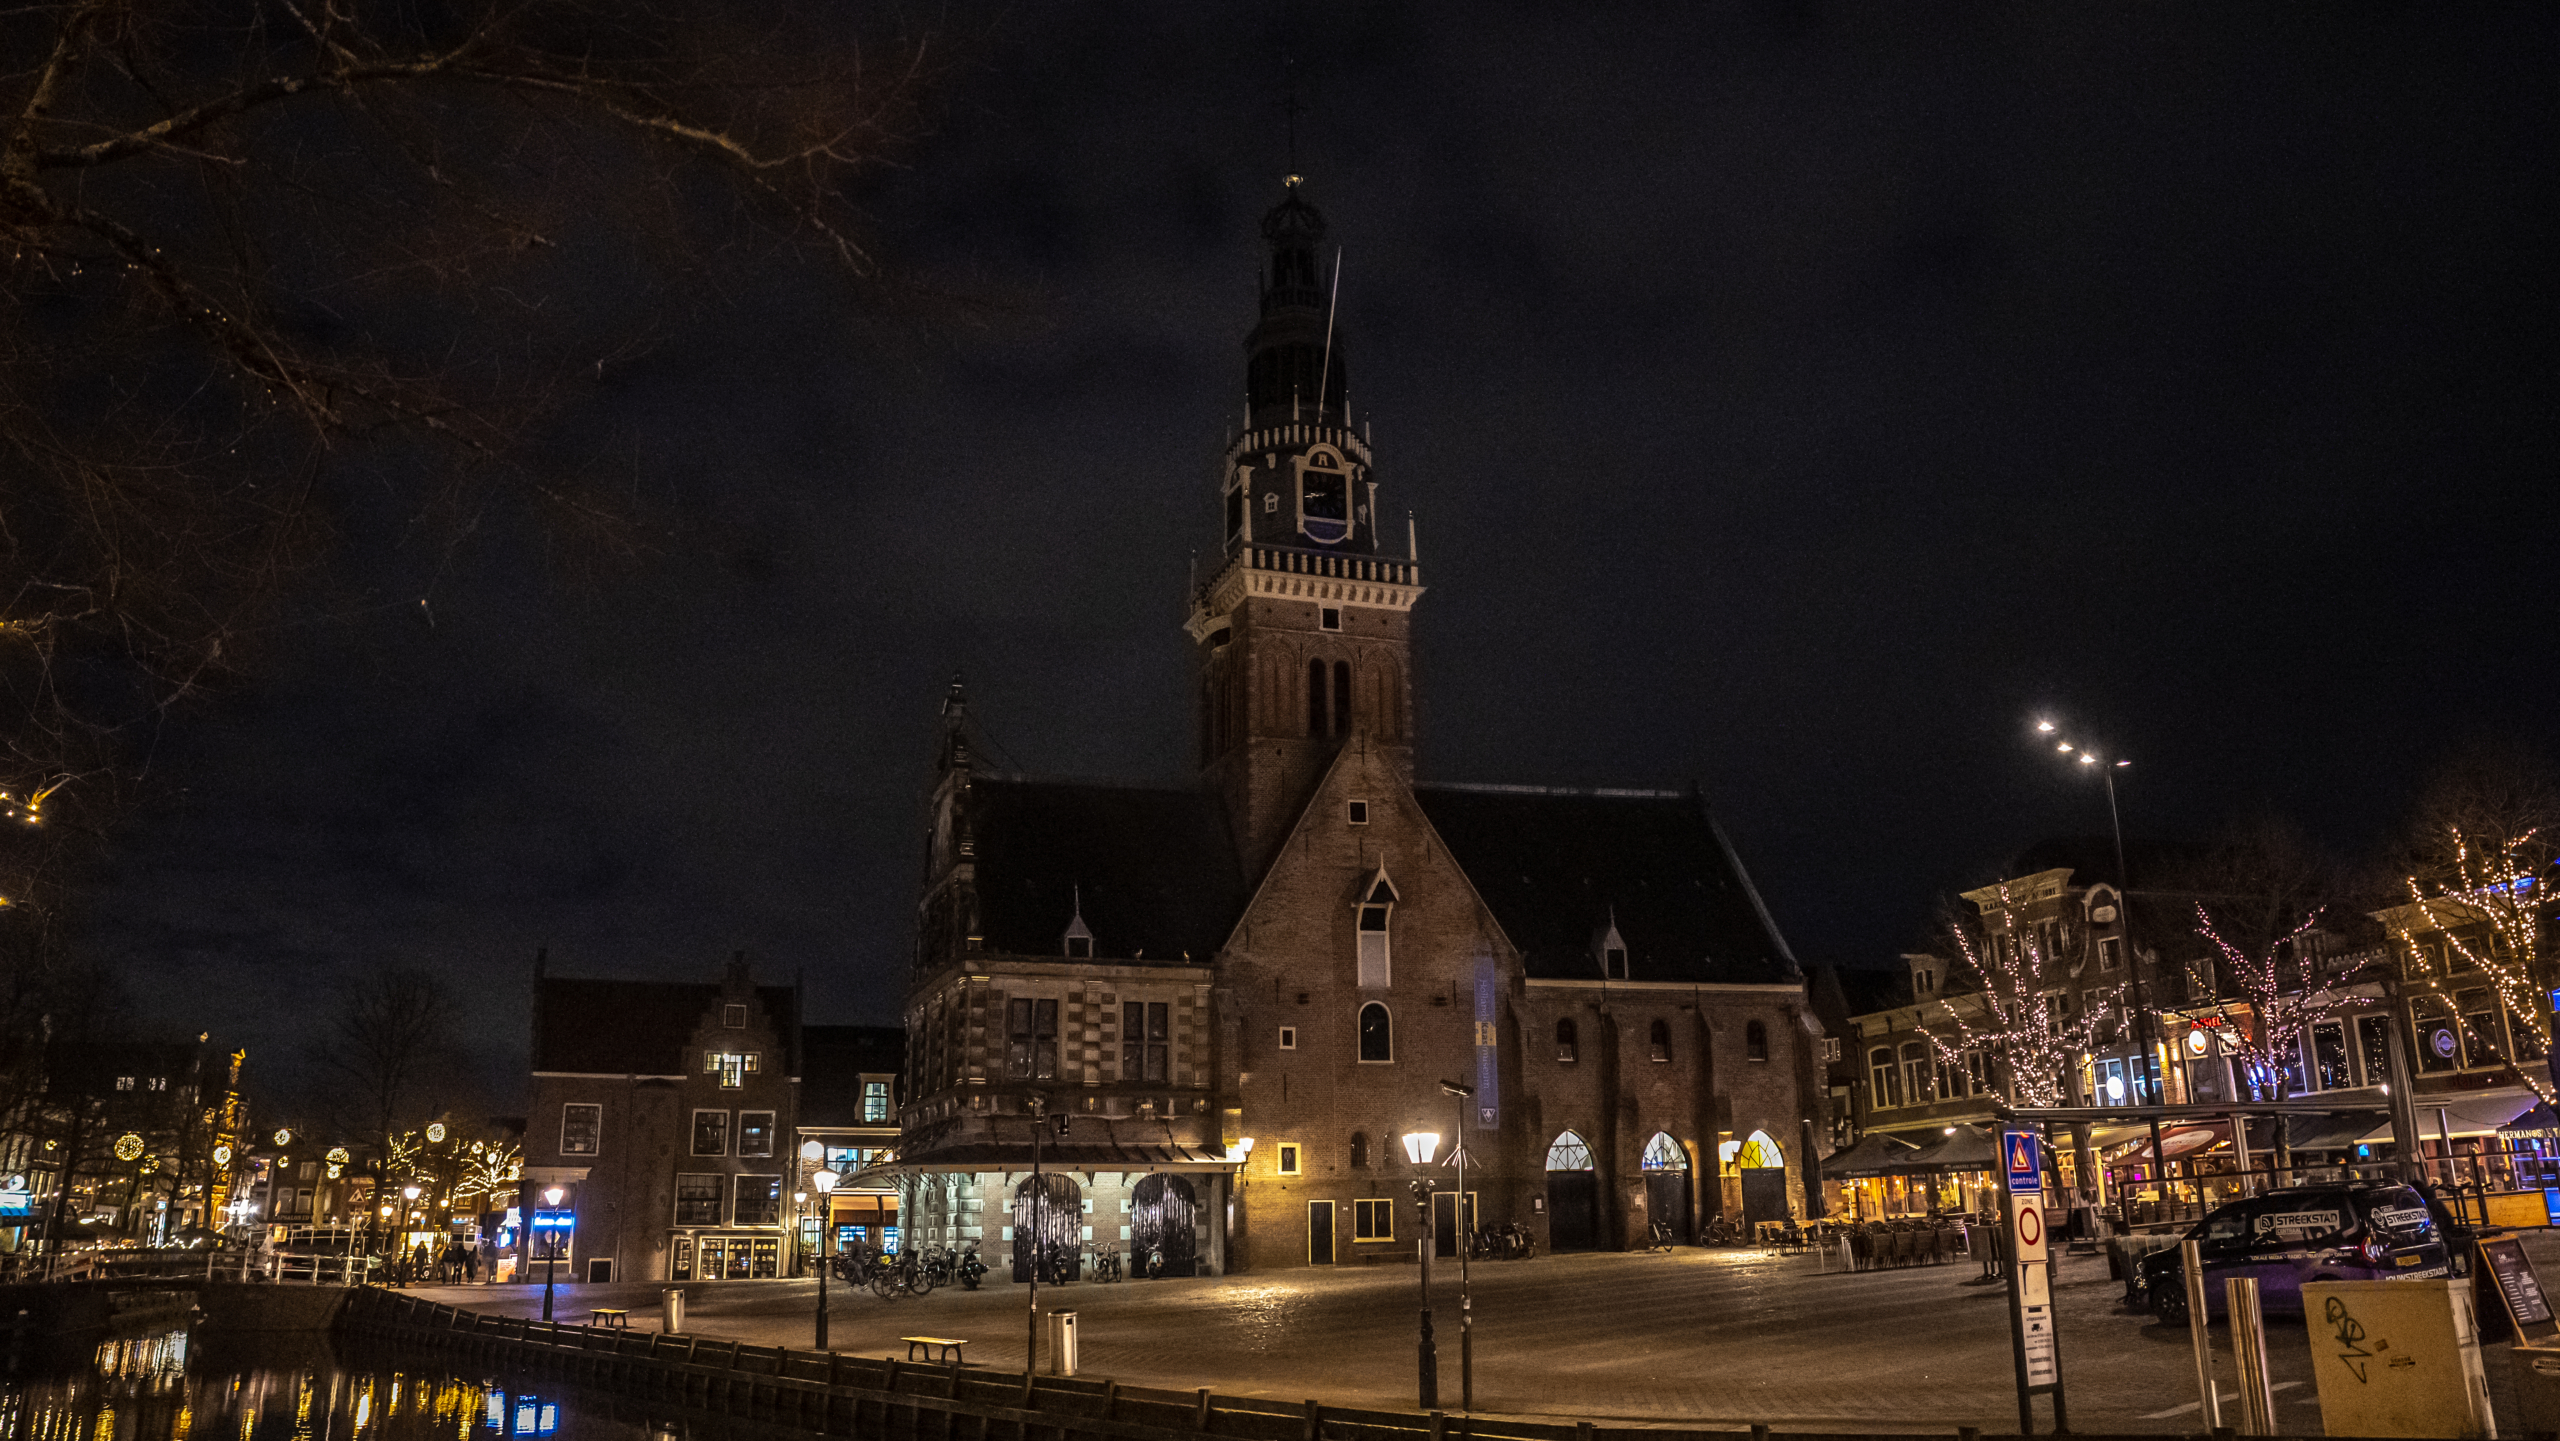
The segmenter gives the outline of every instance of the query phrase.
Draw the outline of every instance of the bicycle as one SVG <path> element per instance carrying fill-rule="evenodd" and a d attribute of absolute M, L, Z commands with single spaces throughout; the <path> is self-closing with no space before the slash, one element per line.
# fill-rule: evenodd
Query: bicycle
<path fill-rule="evenodd" d="M 1656 1219 L 1650 1225 L 1643 1250 L 1669 1252 L 1675 1247 L 1675 1234 L 1668 1220 Z"/>
<path fill-rule="evenodd" d="M 1095 1253 L 1092 1265 L 1093 1279 L 1097 1283 L 1122 1281 L 1126 1279 L 1120 1253 L 1116 1248 L 1099 1248 Z"/>

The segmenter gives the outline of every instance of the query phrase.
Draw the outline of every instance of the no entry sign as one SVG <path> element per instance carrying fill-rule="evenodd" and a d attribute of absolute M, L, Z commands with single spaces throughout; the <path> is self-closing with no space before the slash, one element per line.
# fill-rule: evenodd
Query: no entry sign
<path fill-rule="evenodd" d="M 2014 1203 L 2015 1256 L 2022 1262 L 2039 1263 L 2048 1260 L 2044 1214 L 2041 1192 L 2030 1196 L 2019 1196 Z"/>

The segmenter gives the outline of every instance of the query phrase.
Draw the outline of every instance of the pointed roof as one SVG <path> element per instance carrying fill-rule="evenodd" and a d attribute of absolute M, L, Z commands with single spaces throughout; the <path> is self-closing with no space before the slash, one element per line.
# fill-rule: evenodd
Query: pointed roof
<path fill-rule="evenodd" d="M 1600 965 L 1591 937 L 1612 919 L 1628 948 L 1627 980 L 1700 984 L 1773 984 L 1800 981 L 1803 975 L 1733 851 L 1697 795 L 1689 792 L 1435 785 L 1415 788 L 1423 809 L 1516 947 L 1533 979 L 1599 979 Z"/>
<path fill-rule="evenodd" d="M 980 776 L 973 784 L 970 807 L 981 923 L 986 950 L 999 955 L 1056 956 L 1061 952 L 1061 918 L 1077 917 L 1095 938 L 1095 959 L 1206 963 L 1222 944 L 1244 904 L 1245 890 L 1222 805 L 1214 795 L 1196 790 Z"/>

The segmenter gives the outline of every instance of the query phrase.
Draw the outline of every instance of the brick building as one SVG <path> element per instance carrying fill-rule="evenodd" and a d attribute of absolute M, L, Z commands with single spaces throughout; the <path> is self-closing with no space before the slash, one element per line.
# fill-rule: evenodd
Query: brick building
<path fill-rule="evenodd" d="M 716 983 L 667 983 L 557 977 L 536 972 L 531 1088 L 520 1205 L 528 1218 L 555 1185 L 576 1220 L 558 1262 L 560 1277 L 585 1281 L 731 1279 L 788 1275 L 800 1063 L 800 1013 L 797 987 L 757 986 L 742 954 Z M 518 1274 L 539 1274 L 542 1243 L 528 1235 Z"/>
<path fill-rule="evenodd" d="M 984 1244 L 996 1276 L 1028 1274 L 1034 1235 L 1061 1269 L 1105 1248 L 1213 1271 L 1410 1258 L 1417 1229 L 1412 1183 L 1436 1180 L 1443 1244 L 1458 1217 L 1452 1169 L 1410 1163 L 1401 1138 L 1421 1131 L 1464 1144 L 1480 1223 L 1526 1222 L 1556 1249 L 1624 1246 L 1658 1219 L 1683 1236 L 1715 1214 L 1771 1220 L 1802 1209 L 1802 1167 L 1825 1094 L 1802 974 L 1721 831 L 1696 792 L 1416 784 L 1410 616 L 1425 591 L 1410 535 L 1387 534 L 1367 437 L 1346 416 L 1346 349 L 1315 277 L 1325 222 L 1294 188 L 1262 223 L 1271 254 L 1247 361 L 1249 413 L 1220 464 L 1221 562 L 1192 595 L 1199 781 L 1181 789 L 1050 783 L 986 770 L 957 685 L 947 701 L 907 1013 L 909 1072 L 901 1154 L 917 1241 Z"/>

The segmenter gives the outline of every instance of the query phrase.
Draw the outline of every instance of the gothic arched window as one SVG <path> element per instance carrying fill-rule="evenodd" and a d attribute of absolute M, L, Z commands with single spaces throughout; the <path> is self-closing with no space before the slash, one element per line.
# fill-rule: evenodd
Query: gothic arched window
<path fill-rule="evenodd" d="M 1351 731 L 1352 700 L 1351 669 L 1346 661 L 1335 661 L 1333 668 L 1333 735 L 1346 737 Z"/>
<path fill-rule="evenodd" d="M 1363 1005 L 1358 1014 L 1359 1060 L 1363 1062 L 1392 1062 L 1393 1056 L 1390 1013 L 1383 1003 L 1371 1002 Z"/>
<path fill-rule="evenodd" d="M 1666 1020 L 1656 1018 L 1649 1025 L 1649 1042 L 1651 1059 L 1656 1062 L 1668 1062 L 1671 1058 L 1671 1042 L 1670 1029 Z"/>
<path fill-rule="evenodd" d="M 1574 1018 L 1567 1017 L 1558 1020 L 1555 1027 L 1556 1059 L 1561 1063 L 1572 1063 L 1578 1059 L 1578 1029 Z"/>
<path fill-rule="evenodd" d="M 1320 659 L 1311 659 L 1308 663 L 1307 688 L 1307 734 L 1311 737 L 1325 736 L 1329 709 L 1326 698 L 1327 674 L 1325 663 Z"/>

